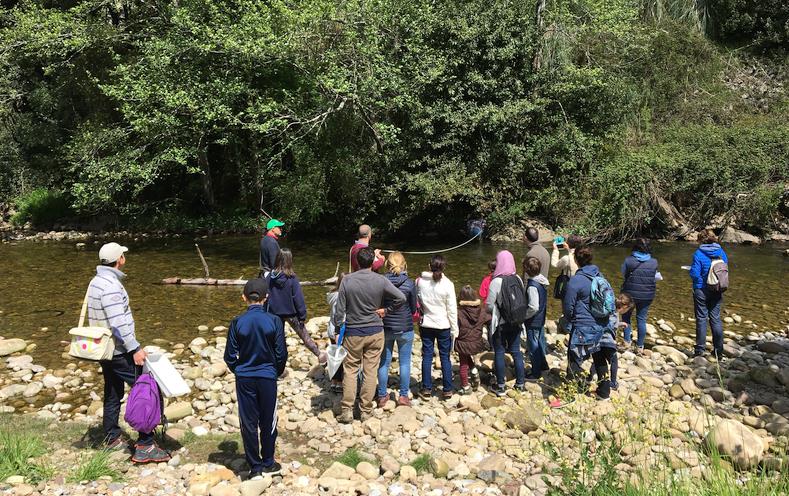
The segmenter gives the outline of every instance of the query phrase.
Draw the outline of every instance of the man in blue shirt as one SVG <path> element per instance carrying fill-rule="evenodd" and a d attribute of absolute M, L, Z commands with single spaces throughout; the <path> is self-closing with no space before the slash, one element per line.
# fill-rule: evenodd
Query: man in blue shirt
<path fill-rule="evenodd" d="M 284 372 L 288 355 L 282 321 L 276 316 L 267 312 L 264 307 L 268 294 L 268 285 L 265 279 L 253 279 L 246 283 L 242 297 L 248 308 L 246 312 L 233 320 L 229 328 L 224 359 L 229 368 L 236 375 L 236 388 L 242 437 L 246 459 L 250 467 L 250 479 L 260 479 L 263 474 L 272 475 L 280 473 L 281 465 L 274 460 L 275 443 L 277 436 L 277 378 Z"/>

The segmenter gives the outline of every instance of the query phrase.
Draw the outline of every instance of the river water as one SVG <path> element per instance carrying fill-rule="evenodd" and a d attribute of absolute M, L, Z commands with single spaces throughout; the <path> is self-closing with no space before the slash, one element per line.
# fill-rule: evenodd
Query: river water
<path fill-rule="evenodd" d="M 34 362 L 53 368 L 61 368 L 70 328 L 76 326 L 81 304 L 87 285 L 95 270 L 99 243 L 89 243 L 84 250 L 77 249 L 74 242 L 20 242 L 0 245 L 0 336 L 23 338 L 38 345 L 33 352 Z M 199 333 L 198 325 L 225 325 L 244 308 L 240 298 L 241 287 L 189 287 L 160 285 L 160 280 L 168 276 L 203 277 L 203 270 L 192 239 L 170 238 L 144 241 L 120 240 L 129 247 L 126 283 L 140 341 L 146 344 L 157 338 L 168 342 L 188 344 L 194 337 L 213 335 L 211 331 Z M 725 309 L 755 323 L 762 330 L 775 329 L 787 324 L 787 273 L 789 258 L 782 255 L 780 245 L 760 246 L 725 246 L 730 258 L 731 289 L 726 293 Z M 690 265 L 695 245 L 684 243 L 655 244 L 654 254 L 659 261 L 664 280 L 658 284 L 658 295 L 650 313 L 652 321 L 661 318 L 675 322 L 680 332 L 692 331 L 692 324 L 681 318 L 692 315 L 690 280 L 682 265 Z M 228 236 L 198 240 L 214 278 L 248 278 L 257 274 L 258 240 L 255 236 Z M 280 245 L 293 249 L 295 269 L 302 280 L 321 280 L 332 276 L 338 261 L 342 270 L 347 270 L 349 243 L 329 240 L 299 241 L 284 239 Z M 477 287 L 487 271 L 486 264 L 501 249 L 510 249 L 519 262 L 527 251 L 522 243 L 496 244 L 474 242 L 445 255 L 448 261 L 446 274 L 455 284 L 457 292 L 465 283 Z M 616 289 L 621 283 L 620 264 L 629 251 L 625 247 L 599 246 L 595 248 L 595 261 Z M 304 287 L 309 317 L 329 314 L 325 298 L 326 287 Z M 378 247 L 418 251 L 442 248 L 449 244 L 436 241 L 398 246 L 390 243 Z M 408 255 L 409 272 L 413 276 L 427 266 L 429 255 Z M 726 325 L 727 330 L 746 334 L 752 327 L 745 323 Z M 559 317 L 559 303 L 551 298 L 548 318 Z"/>

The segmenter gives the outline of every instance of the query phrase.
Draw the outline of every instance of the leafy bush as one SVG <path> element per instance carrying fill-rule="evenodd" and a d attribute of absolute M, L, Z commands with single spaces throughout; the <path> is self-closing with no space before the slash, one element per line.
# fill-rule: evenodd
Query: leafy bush
<path fill-rule="evenodd" d="M 22 196 L 16 199 L 16 213 L 11 217 L 11 222 L 16 225 L 21 225 L 27 222 L 31 222 L 35 226 L 49 226 L 56 221 L 65 217 L 71 214 L 70 208 L 68 203 L 64 196 L 60 191 L 43 188 L 37 188 Z"/>

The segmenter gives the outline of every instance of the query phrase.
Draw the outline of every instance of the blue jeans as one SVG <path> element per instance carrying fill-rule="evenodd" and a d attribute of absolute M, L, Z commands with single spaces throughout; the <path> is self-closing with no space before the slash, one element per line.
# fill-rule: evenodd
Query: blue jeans
<path fill-rule="evenodd" d="M 637 331 L 637 346 L 643 349 L 646 333 L 647 316 L 652 300 L 636 300 L 634 302 L 636 311 Z M 631 316 L 633 312 L 631 308 L 631 310 L 622 315 L 622 321 L 628 325 L 624 330 L 624 339 L 625 343 L 631 343 L 632 335 L 631 320 Z"/>
<path fill-rule="evenodd" d="M 547 349 L 547 343 L 545 338 L 544 327 L 537 328 L 527 328 L 527 347 L 530 359 L 531 367 L 531 375 L 534 377 L 540 377 L 542 372 L 549 369 L 546 357 Z"/>
<path fill-rule="evenodd" d="M 525 368 L 523 355 L 520 342 L 521 326 L 504 323 L 499 325 L 493 335 L 494 365 L 497 382 L 498 386 L 504 386 L 506 382 L 505 359 L 505 353 L 510 353 L 514 362 L 516 381 L 516 385 L 520 385 L 525 383 Z"/>
<path fill-rule="evenodd" d="M 422 343 L 422 388 L 426 390 L 432 390 L 432 365 L 434 353 L 434 341 L 437 342 L 441 364 L 443 392 L 449 392 L 453 391 L 452 377 L 452 370 L 450 358 L 451 346 L 452 339 L 450 329 L 445 329 L 441 330 L 422 327 L 420 331 Z"/>
<path fill-rule="evenodd" d="M 409 396 L 411 359 L 412 347 L 414 336 L 414 331 L 394 331 L 389 329 L 385 329 L 385 342 L 378 372 L 378 380 L 377 397 L 387 396 L 388 376 L 395 342 L 397 343 L 399 368 L 400 384 L 399 396 Z"/>
<path fill-rule="evenodd" d="M 704 352 L 706 347 L 707 324 L 708 322 L 712 330 L 713 338 L 713 349 L 715 354 L 722 355 L 723 351 L 723 328 L 720 314 L 723 300 L 722 294 L 705 289 L 694 289 L 693 295 L 694 299 L 694 307 L 696 323 L 696 341 L 695 352 L 699 354 Z"/>

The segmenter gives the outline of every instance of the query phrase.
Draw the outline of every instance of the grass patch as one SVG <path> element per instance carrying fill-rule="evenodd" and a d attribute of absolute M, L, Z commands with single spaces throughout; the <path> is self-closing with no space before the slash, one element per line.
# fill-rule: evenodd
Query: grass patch
<path fill-rule="evenodd" d="M 340 463 L 355 469 L 357 465 L 361 462 L 366 461 L 375 464 L 375 460 L 365 456 L 356 448 L 348 448 L 344 453 L 337 457 L 336 461 Z"/>
<path fill-rule="evenodd" d="M 53 474 L 52 469 L 42 464 L 32 463 L 28 460 L 43 455 L 46 451 L 44 444 L 37 435 L 21 430 L 12 430 L 5 424 L 0 430 L 0 481 L 5 481 L 9 476 L 20 475 L 30 482 L 37 482 L 49 479 Z"/>
<path fill-rule="evenodd" d="M 416 457 L 416 458 L 409 463 L 419 474 L 425 473 L 432 472 L 431 461 L 432 463 L 432 458 L 430 454 L 425 453 Z"/>
<path fill-rule="evenodd" d="M 122 474 L 115 468 L 114 464 L 110 458 L 111 452 L 104 450 L 100 450 L 83 459 L 81 463 L 67 479 L 69 482 L 94 481 L 102 477 L 109 476 L 114 481 L 122 479 Z"/>

